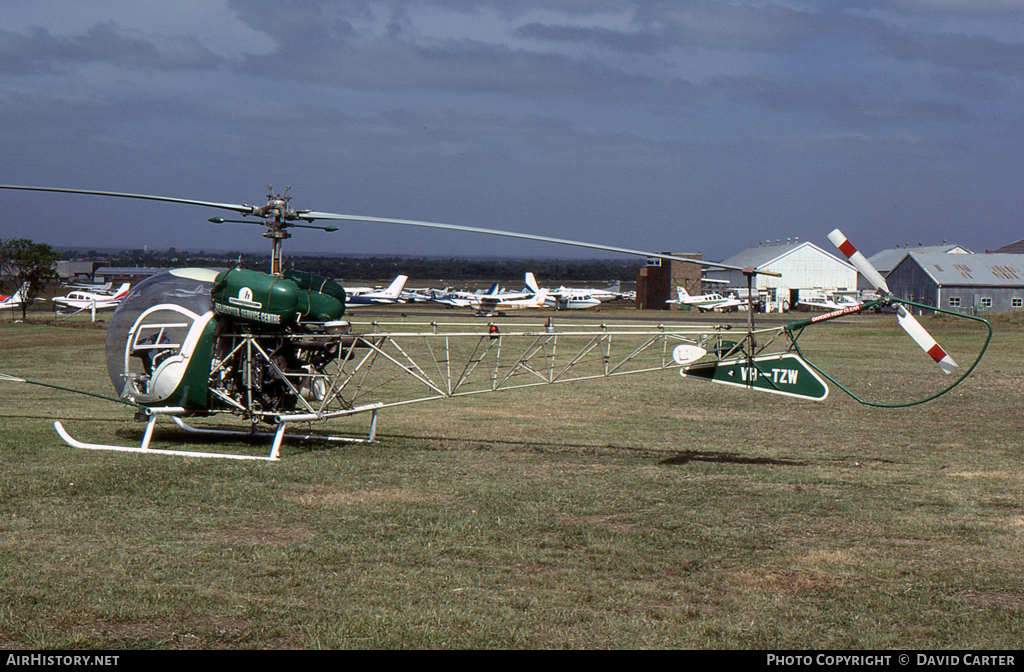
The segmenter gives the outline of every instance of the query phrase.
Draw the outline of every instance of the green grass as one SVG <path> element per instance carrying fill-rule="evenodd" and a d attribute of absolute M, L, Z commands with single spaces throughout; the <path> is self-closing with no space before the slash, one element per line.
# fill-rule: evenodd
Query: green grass
<path fill-rule="evenodd" d="M 923 406 L 889 410 L 860 406 L 835 389 L 823 403 L 802 402 L 687 380 L 664 373 L 395 408 L 382 416 L 378 444 L 349 447 L 286 443 L 282 462 L 257 464 L 83 451 L 64 446 L 50 424 L 60 418 L 82 439 L 128 444 L 139 441 L 142 426 L 117 404 L 33 386 L 0 383 L 0 647 L 11 648 L 915 648 L 1016 649 L 1024 638 L 1024 437 L 1024 335 L 1018 322 L 996 323 L 996 338 L 975 374 L 948 395 Z M 805 335 L 822 366 L 871 391 L 915 393 L 938 377 L 887 316 L 860 316 Z M 109 395 L 101 330 L 0 323 L 0 371 Z M 924 322 L 961 359 L 969 336 L 945 319 Z M 190 444 L 193 449 L 265 452 L 265 446 Z M 179 434 L 159 431 L 154 446 L 181 446 Z M 364 432 L 365 417 L 350 426 Z"/>

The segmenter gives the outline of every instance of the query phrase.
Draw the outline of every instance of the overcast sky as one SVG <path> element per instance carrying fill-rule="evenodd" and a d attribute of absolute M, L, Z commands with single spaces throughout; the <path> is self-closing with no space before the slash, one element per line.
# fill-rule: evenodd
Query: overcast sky
<path fill-rule="evenodd" d="M 108 190 L 234 203 L 261 203 L 269 183 L 278 191 L 290 184 L 294 207 L 339 213 L 415 219 L 527 232 L 652 251 L 698 252 L 720 261 L 764 240 L 807 239 L 832 252 L 825 235 L 837 226 L 867 254 L 900 244 L 955 242 L 979 252 L 1024 238 L 1024 8 L 1023 0 L 682 0 L 631 2 L 623 0 L 381 0 L 5 0 L 0 19 L 0 183 Z M 26 237 L 55 246 L 266 250 L 258 227 L 207 224 L 206 208 L 80 196 L 5 192 L 0 237 Z M 298 230 L 284 250 L 367 253 L 552 256 L 609 255 L 481 236 L 345 223 L 337 234 Z"/>

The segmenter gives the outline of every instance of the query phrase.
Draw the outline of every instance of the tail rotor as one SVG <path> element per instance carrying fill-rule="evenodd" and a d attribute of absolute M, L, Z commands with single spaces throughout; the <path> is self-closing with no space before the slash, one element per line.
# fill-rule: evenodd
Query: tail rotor
<path fill-rule="evenodd" d="M 959 369 L 957 364 L 902 304 L 897 304 L 897 322 L 925 352 L 938 364 L 942 371 L 949 375 Z M 835 245 L 866 280 L 879 292 L 895 299 L 885 280 L 861 252 L 856 249 L 838 228 L 828 234 L 828 239 Z"/>

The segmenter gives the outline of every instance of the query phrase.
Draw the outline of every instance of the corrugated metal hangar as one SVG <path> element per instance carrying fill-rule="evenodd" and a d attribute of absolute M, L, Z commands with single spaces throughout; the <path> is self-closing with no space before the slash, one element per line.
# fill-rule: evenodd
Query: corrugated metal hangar
<path fill-rule="evenodd" d="M 760 297 L 765 309 L 773 311 L 788 310 L 796 304 L 796 298 L 801 290 L 814 290 L 828 292 L 856 290 L 858 274 L 854 266 L 811 243 L 798 241 L 776 244 L 768 244 L 750 248 L 722 262 L 743 268 L 750 267 L 781 273 L 782 277 L 755 275 L 753 287 Z M 747 279 L 740 271 L 708 271 L 706 277 L 729 281 L 728 290 L 736 290 L 741 297 L 746 297 Z"/>
<path fill-rule="evenodd" d="M 920 246 L 913 248 L 908 246 L 885 249 L 870 257 L 868 261 L 884 277 L 890 272 L 911 252 L 919 254 L 973 254 L 973 252 L 959 245 L 944 245 Z M 871 285 L 862 276 L 859 280 L 859 289 L 864 290 L 872 289 Z"/>
<path fill-rule="evenodd" d="M 927 254 L 910 251 L 886 277 L 887 284 L 894 293 L 909 300 L 946 309 L 967 312 L 1024 310 L 1024 258 L 1018 254 L 973 254 L 967 255 Z"/>

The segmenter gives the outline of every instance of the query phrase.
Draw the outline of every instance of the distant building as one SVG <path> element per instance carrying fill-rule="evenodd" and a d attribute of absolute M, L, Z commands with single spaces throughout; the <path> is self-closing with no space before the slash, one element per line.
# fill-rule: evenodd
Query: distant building
<path fill-rule="evenodd" d="M 646 266 L 641 268 L 638 273 L 636 291 L 636 309 L 667 310 L 673 308 L 673 304 L 666 304 L 667 300 L 676 298 L 675 287 L 682 286 L 692 293 L 700 293 L 702 272 L 702 265 L 678 261 L 663 260 L 659 258 L 650 258 Z M 680 257 L 701 260 L 701 254 L 688 253 L 684 254 L 664 253 Z"/>
<path fill-rule="evenodd" d="M 752 247 L 722 262 L 728 265 L 744 268 L 750 267 L 780 273 L 781 278 L 757 274 L 753 281 L 753 289 L 765 304 L 773 310 L 787 310 L 796 305 L 796 298 L 801 290 L 820 290 L 826 292 L 856 290 L 858 273 L 850 263 L 831 254 L 812 243 L 796 241 L 779 244 L 768 244 Z M 730 281 L 725 291 L 735 291 L 744 299 L 747 293 L 747 279 L 741 271 L 718 271 L 708 270 L 707 277 Z"/>
<path fill-rule="evenodd" d="M 119 283 L 128 282 L 135 284 L 155 274 L 168 270 L 167 268 L 144 267 L 104 267 L 96 270 L 95 275 L 95 280 L 100 283 L 111 282 L 115 285 Z"/>
<path fill-rule="evenodd" d="M 95 282 L 95 270 L 111 265 L 106 261 L 61 260 L 57 262 L 57 275 L 63 281 Z"/>
<path fill-rule="evenodd" d="M 1015 254 L 996 253 L 963 255 L 929 254 L 910 251 L 886 277 L 887 284 L 892 292 L 905 299 L 958 312 L 1013 311 L 1024 309 L 1024 258 Z"/>
<path fill-rule="evenodd" d="M 895 268 L 911 252 L 921 254 L 974 254 L 971 251 L 959 245 L 951 245 L 943 244 L 941 245 L 895 248 L 886 249 L 870 257 L 867 261 L 884 277 Z M 858 281 L 858 289 L 865 290 L 873 288 L 862 276 Z"/>
<path fill-rule="evenodd" d="M 1022 239 L 991 251 L 995 254 L 999 253 L 1004 254 L 1024 254 L 1024 239 Z"/>

